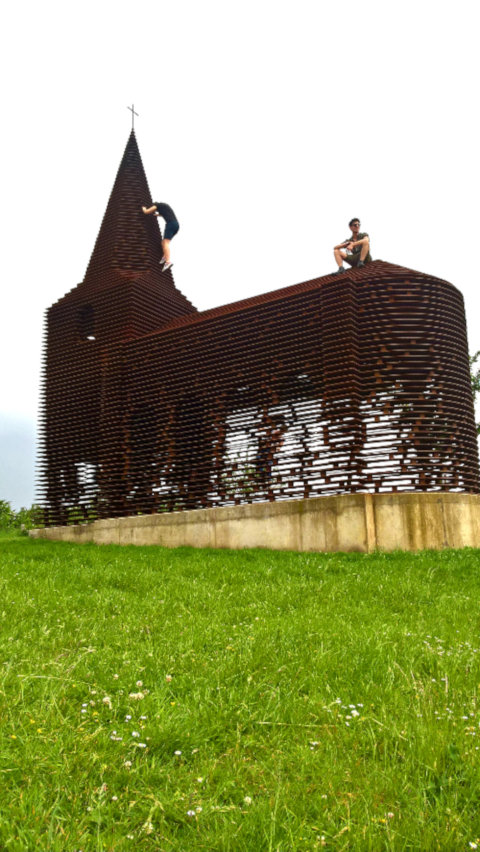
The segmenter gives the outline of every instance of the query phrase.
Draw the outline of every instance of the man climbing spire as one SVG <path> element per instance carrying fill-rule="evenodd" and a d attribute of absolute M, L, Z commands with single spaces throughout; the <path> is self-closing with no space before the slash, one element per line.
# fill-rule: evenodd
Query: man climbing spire
<path fill-rule="evenodd" d="M 170 256 L 170 242 L 177 233 L 179 229 L 179 224 L 176 216 L 169 204 L 156 202 L 149 208 L 142 206 L 143 213 L 147 215 L 152 214 L 162 217 L 165 222 L 165 229 L 162 241 L 163 256 L 160 262 L 162 267 L 162 271 L 166 271 L 173 266 Z"/>

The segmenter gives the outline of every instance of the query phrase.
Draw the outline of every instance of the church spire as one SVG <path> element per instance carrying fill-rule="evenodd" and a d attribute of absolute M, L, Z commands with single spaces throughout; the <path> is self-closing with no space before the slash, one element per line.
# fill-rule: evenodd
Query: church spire
<path fill-rule="evenodd" d="M 161 235 L 156 218 L 143 216 L 142 205 L 151 203 L 151 196 L 133 128 L 123 155 L 91 258 L 85 275 L 84 284 L 92 286 L 96 289 L 113 284 L 120 277 L 135 278 L 158 265 L 162 254 Z"/>

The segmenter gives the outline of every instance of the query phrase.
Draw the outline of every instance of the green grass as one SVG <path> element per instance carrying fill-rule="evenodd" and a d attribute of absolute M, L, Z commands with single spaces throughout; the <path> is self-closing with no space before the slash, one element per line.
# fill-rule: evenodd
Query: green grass
<path fill-rule="evenodd" d="M 0 849 L 11 852 L 120 850 L 290 852 L 317 850 L 470 850 L 480 836 L 480 572 L 480 550 L 362 555 L 300 554 L 250 550 L 241 552 L 61 544 L 30 540 L 11 532 L 0 537 L 1 562 L 0 597 Z"/>

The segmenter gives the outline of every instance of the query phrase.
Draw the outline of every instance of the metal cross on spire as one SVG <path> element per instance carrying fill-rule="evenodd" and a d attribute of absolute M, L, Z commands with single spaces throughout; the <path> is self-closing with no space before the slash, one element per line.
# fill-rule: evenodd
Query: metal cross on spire
<path fill-rule="evenodd" d="M 138 113 L 136 113 L 134 109 L 134 106 L 133 103 L 131 107 L 127 107 L 132 113 L 132 132 L 134 129 L 134 117 L 137 116 L 138 118 Z"/>

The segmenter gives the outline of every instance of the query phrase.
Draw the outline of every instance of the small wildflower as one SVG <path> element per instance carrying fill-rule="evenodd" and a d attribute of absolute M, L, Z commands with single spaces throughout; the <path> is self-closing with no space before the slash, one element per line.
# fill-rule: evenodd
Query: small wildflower
<path fill-rule="evenodd" d="M 390 819 L 394 818 L 394 813 L 392 812 L 388 812 L 387 815 L 388 818 Z"/>
<path fill-rule="evenodd" d="M 127 714 L 125 717 L 125 721 L 130 721 L 132 717 L 130 716 L 132 715 Z"/>
<path fill-rule="evenodd" d="M 166 682 L 171 682 L 172 680 L 172 676 L 169 674 L 168 673 L 165 677 Z"/>
<path fill-rule="evenodd" d="M 248 806 L 252 804 L 252 798 L 249 796 L 245 796 L 243 800 L 246 805 Z"/>
<path fill-rule="evenodd" d="M 109 709 L 112 709 L 112 705 L 111 700 L 109 696 L 105 696 L 102 700 L 102 703 L 107 706 L 108 706 Z"/>
<path fill-rule="evenodd" d="M 127 759 L 124 763 L 124 765 L 126 768 L 130 768 L 132 765 L 132 761 L 128 760 Z"/>
<path fill-rule="evenodd" d="M 131 737 L 135 737 L 138 738 L 140 735 L 140 733 L 136 731 L 133 731 L 131 735 L 133 736 Z"/>
<path fill-rule="evenodd" d="M 140 715 L 140 720 L 143 721 L 147 720 L 147 716 L 143 715 L 141 717 Z"/>
<path fill-rule="evenodd" d="M 136 682 L 136 686 L 139 688 L 141 688 L 143 686 L 143 682 L 141 680 L 137 680 Z"/>
<path fill-rule="evenodd" d="M 195 808 L 197 814 L 202 812 L 202 810 L 203 810 L 201 806 L 197 806 L 196 809 Z"/>
<path fill-rule="evenodd" d="M 111 797 L 111 800 L 114 801 L 118 801 L 118 796 L 115 795 Z"/>
<path fill-rule="evenodd" d="M 182 754 L 181 750 L 177 750 L 173 753 L 177 756 L 180 756 Z"/>
<path fill-rule="evenodd" d="M 140 743 L 140 742 L 136 744 L 138 748 L 145 748 L 147 747 L 146 743 Z"/>
<path fill-rule="evenodd" d="M 187 812 L 187 816 L 192 817 L 196 816 L 195 815 L 195 811 L 193 810 L 188 810 Z"/>
<path fill-rule="evenodd" d="M 113 679 L 117 680 L 118 678 L 119 680 L 119 676 L 118 674 L 114 674 L 113 677 Z"/>
<path fill-rule="evenodd" d="M 477 843 L 470 841 L 469 843 L 469 847 L 472 849 L 477 849 L 478 847 Z"/>
<path fill-rule="evenodd" d="M 196 779 L 199 784 L 203 783 L 204 779 L 203 777 L 199 777 Z"/>
<path fill-rule="evenodd" d="M 129 697 L 133 700 L 143 700 L 144 698 L 145 697 L 143 692 L 139 692 L 137 693 L 131 692 L 130 694 L 129 692 Z"/>
<path fill-rule="evenodd" d="M 144 823 L 143 828 L 146 834 L 150 834 L 152 833 L 154 829 L 153 824 L 149 821 L 148 821 Z"/>

